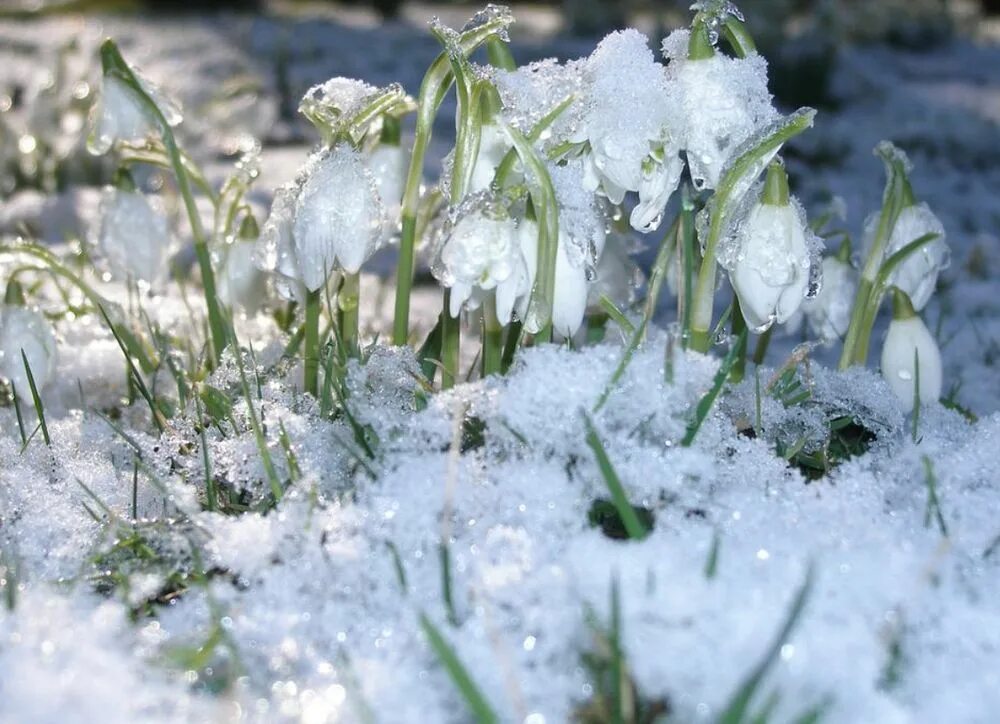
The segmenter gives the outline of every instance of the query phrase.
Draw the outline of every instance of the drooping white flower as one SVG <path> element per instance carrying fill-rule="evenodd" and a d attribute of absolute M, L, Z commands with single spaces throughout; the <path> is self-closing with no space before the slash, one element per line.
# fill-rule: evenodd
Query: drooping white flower
<path fill-rule="evenodd" d="M 218 296 L 225 305 L 242 309 L 248 314 L 252 314 L 258 310 L 266 299 L 267 292 L 266 277 L 255 265 L 256 242 L 252 240 L 239 239 L 224 246 L 221 255 L 221 261 L 216 279 Z"/>
<path fill-rule="evenodd" d="M 296 182 L 282 187 L 275 195 L 270 215 L 263 228 L 256 258 L 259 267 L 275 275 L 279 291 L 284 296 L 297 297 L 296 283 L 301 283 L 310 293 L 319 290 L 331 274 L 338 271 L 355 274 L 383 240 L 384 211 L 374 177 L 365 164 L 362 155 L 344 143 L 322 151 L 309 159 Z"/>
<path fill-rule="evenodd" d="M 466 193 L 471 194 L 489 190 L 497 170 L 512 145 L 504 130 L 497 123 L 485 123 L 481 129 L 481 136 L 479 148 Z"/>
<path fill-rule="evenodd" d="M 894 289 L 893 315 L 882 350 L 881 363 L 881 373 L 897 397 L 905 414 L 912 412 L 917 394 L 921 404 L 937 401 L 940 397 L 943 383 L 942 360 L 937 343 L 903 292 Z M 916 384 L 919 375 L 919 390 Z"/>
<path fill-rule="evenodd" d="M 723 171 L 734 158 L 734 154 L 746 140 L 778 117 L 767 88 L 767 64 L 762 56 L 754 52 L 743 58 L 731 58 L 716 52 L 707 57 L 695 59 L 688 58 L 690 30 L 677 30 L 663 41 L 663 53 L 668 60 L 667 81 L 669 98 L 679 105 L 681 122 L 676 131 L 679 144 L 687 153 L 687 160 L 696 188 L 714 189 L 718 184 Z"/>
<path fill-rule="evenodd" d="M 159 121 L 132 87 L 116 75 L 110 73 L 102 78 L 100 97 L 92 108 L 90 121 L 91 131 L 88 140 L 88 149 L 95 154 L 105 154 L 116 141 L 142 141 L 152 134 L 158 134 L 162 131 Z M 165 95 L 157 86 L 132 69 L 143 90 L 156 105 L 169 126 L 176 126 L 183 120 L 179 106 Z"/>
<path fill-rule="evenodd" d="M 799 309 L 809 288 L 811 256 L 804 214 L 797 203 L 792 203 L 787 194 L 787 177 L 776 163 L 770 167 L 764 197 L 752 206 L 738 233 L 739 249 L 729 268 L 732 284 L 739 299 L 740 307 L 749 328 L 759 333 L 776 323 L 784 323 Z"/>
<path fill-rule="evenodd" d="M 408 170 L 408 156 L 402 147 L 395 145 L 380 144 L 369 153 L 366 162 L 374 177 L 376 189 L 382 201 L 384 209 L 392 224 L 398 223 L 398 218 Z"/>
<path fill-rule="evenodd" d="M 640 202 L 630 218 L 632 226 L 645 234 L 658 228 L 666 202 L 677 186 L 683 166 L 673 137 L 674 115 L 667 91 L 663 66 L 657 62 L 644 35 L 631 29 L 613 33 L 604 38 L 583 66 L 583 86 L 585 97 L 578 127 L 572 137 L 575 142 L 587 142 L 590 151 L 584 156 L 584 187 L 590 191 L 600 190 L 613 204 L 621 204 L 627 192 L 639 192 Z"/>
<path fill-rule="evenodd" d="M 804 300 L 802 308 L 811 332 L 825 344 L 829 345 L 845 336 L 849 326 L 854 298 L 858 283 L 858 272 L 848 263 L 830 255 L 822 261 L 822 275 L 823 283 L 815 298 Z"/>
<path fill-rule="evenodd" d="M 587 273 L 582 263 L 574 263 L 570 260 L 568 243 L 564 232 L 560 231 L 560 237 L 556 255 L 555 282 L 552 304 L 551 323 L 554 331 L 566 338 L 572 337 L 579 329 L 585 317 L 589 294 Z M 531 290 L 537 273 L 538 233 L 537 223 L 532 220 L 523 220 L 519 227 L 519 239 L 527 270 L 527 277 L 530 283 L 526 286 L 526 290 L 518 302 L 518 314 L 524 320 L 527 316 Z"/>
<path fill-rule="evenodd" d="M 94 240 L 102 256 L 108 261 L 113 273 L 151 284 L 166 276 L 166 260 L 175 243 L 165 215 L 151 204 L 150 200 L 140 192 L 107 187 L 102 194 L 99 225 Z"/>
<path fill-rule="evenodd" d="M 887 259 L 907 245 L 928 234 L 938 234 L 936 238 L 911 255 L 896 268 L 889 277 L 888 283 L 899 288 L 909 296 L 914 307 L 918 312 L 925 307 L 934 291 L 939 273 L 949 265 L 950 253 L 943 224 L 925 203 L 908 206 L 902 209 L 887 243 L 883 259 Z M 870 249 L 878 221 L 876 214 L 871 218 L 866 226 L 866 245 Z"/>
<path fill-rule="evenodd" d="M 497 316 L 501 323 L 509 322 L 515 298 L 523 281 L 523 262 L 518 244 L 517 223 L 503 207 L 482 197 L 473 197 L 461 208 L 454 210 L 454 215 L 445 225 L 433 268 L 435 275 L 451 292 L 449 313 L 457 317 L 463 306 L 477 309 L 485 294 L 495 291 L 497 303 Z"/>
<path fill-rule="evenodd" d="M 13 382 L 18 396 L 22 401 L 31 402 L 31 392 L 21 353 L 22 349 L 28 361 L 36 387 L 40 393 L 55 371 L 57 356 L 56 340 L 50 324 L 40 312 L 24 307 L 7 305 L 0 309 L 0 375 Z"/>

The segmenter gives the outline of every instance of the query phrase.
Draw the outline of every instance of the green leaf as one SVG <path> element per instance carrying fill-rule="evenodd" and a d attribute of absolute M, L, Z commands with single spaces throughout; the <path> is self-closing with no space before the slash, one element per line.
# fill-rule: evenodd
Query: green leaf
<path fill-rule="evenodd" d="M 421 626 L 432 648 L 465 701 L 472 716 L 480 724 L 495 724 L 501 720 L 494 711 L 451 646 L 441 633 L 425 614 L 421 612 L 420 617 Z"/>

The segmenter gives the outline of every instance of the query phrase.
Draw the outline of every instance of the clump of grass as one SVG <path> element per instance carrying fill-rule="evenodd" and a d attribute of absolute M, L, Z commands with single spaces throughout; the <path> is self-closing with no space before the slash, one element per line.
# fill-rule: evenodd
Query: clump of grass
<path fill-rule="evenodd" d="M 597 498 L 592 503 L 587 514 L 588 523 L 593 527 L 599 528 L 605 536 L 617 540 L 626 540 L 631 537 L 613 501 L 606 498 Z M 655 523 L 653 511 L 645 507 L 632 505 L 632 509 L 641 526 L 647 530 L 652 530 Z"/>

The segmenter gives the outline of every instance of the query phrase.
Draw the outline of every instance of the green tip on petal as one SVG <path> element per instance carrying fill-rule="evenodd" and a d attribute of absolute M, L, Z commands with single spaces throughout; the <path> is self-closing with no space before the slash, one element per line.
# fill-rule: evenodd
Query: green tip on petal
<path fill-rule="evenodd" d="M 776 160 L 771 162 L 768 167 L 762 199 L 762 203 L 766 205 L 777 206 L 788 206 L 790 197 L 787 174 L 784 169 L 783 165 L 780 161 Z"/>
<path fill-rule="evenodd" d="M 118 167 L 115 172 L 112 181 L 112 185 L 119 190 L 126 192 L 136 192 L 137 186 L 130 172 L 125 167 Z"/>
<path fill-rule="evenodd" d="M 839 261 L 845 264 L 850 264 L 850 260 L 852 251 L 852 244 L 849 236 L 845 236 L 840 245 L 836 253 L 835 258 Z"/>
<path fill-rule="evenodd" d="M 244 218 L 240 226 L 238 235 L 241 240 L 254 240 L 259 238 L 260 234 L 258 223 L 252 213 L 248 213 Z"/>
<path fill-rule="evenodd" d="M 909 297 L 903 291 L 896 287 L 891 287 L 892 299 L 892 312 L 894 321 L 900 321 L 912 318 L 918 316 Z"/>
<path fill-rule="evenodd" d="M 11 306 L 22 307 L 26 306 L 26 299 L 23 287 L 20 282 L 15 279 L 11 279 L 8 284 L 5 292 L 4 303 L 7 306 Z"/>

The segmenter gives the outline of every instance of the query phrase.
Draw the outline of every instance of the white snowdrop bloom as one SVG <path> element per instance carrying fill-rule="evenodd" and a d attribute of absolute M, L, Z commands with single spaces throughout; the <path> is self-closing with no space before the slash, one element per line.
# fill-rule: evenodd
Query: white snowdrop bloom
<path fill-rule="evenodd" d="M 850 321 L 854 298 L 858 283 L 858 275 L 851 265 L 831 255 L 822 261 L 822 285 L 815 298 L 805 299 L 802 305 L 802 311 L 808 323 L 810 331 L 827 346 L 845 337 Z M 795 326 L 790 319 L 788 327 Z"/>
<path fill-rule="evenodd" d="M 409 159 L 403 148 L 399 146 L 379 144 L 368 156 L 366 162 L 374 178 L 376 189 L 381 199 L 387 216 L 393 223 L 397 223 L 404 191 Z"/>
<path fill-rule="evenodd" d="M 28 308 L 8 305 L 0 309 L 0 374 L 12 382 L 20 399 L 27 402 L 32 400 L 29 383 L 21 354 L 22 349 L 28 361 L 36 387 L 40 393 L 55 371 L 57 356 L 57 346 L 52 327 L 41 313 Z"/>
<path fill-rule="evenodd" d="M 586 270 L 582 263 L 570 261 L 570 245 L 561 229 L 556 258 L 555 283 L 552 306 L 551 323 L 554 331 L 566 338 L 572 337 L 579 329 L 585 317 L 589 296 L 589 284 Z M 537 271 L 538 235 L 538 226 L 534 220 L 523 220 L 519 226 L 518 235 L 527 273 L 528 284 L 518 302 L 518 316 L 526 320 L 530 301 L 531 290 Z"/>
<path fill-rule="evenodd" d="M 775 205 L 758 202 L 751 209 L 739 232 L 741 247 L 730 271 L 731 280 L 749 329 L 759 332 L 764 331 L 774 323 L 784 323 L 799 309 L 808 290 L 810 278 L 810 251 L 806 236 L 806 226 L 799 208 L 794 204 Z"/>
<path fill-rule="evenodd" d="M 218 296 L 227 306 L 240 308 L 250 315 L 256 312 L 266 299 L 267 292 L 266 277 L 255 265 L 255 257 L 256 242 L 249 240 L 238 240 L 225 246 L 216 279 Z"/>
<path fill-rule="evenodd" d="M 302 275 L 293 235 L 293 224 L 299 187 L 299 183 L 293 182 L 284 185 L 277 189 L 274 196 L 270 213 L 261 230 L 260 237 L 255 246 L 253 259 L 257 268 L 272 275 L 277 293 L 283 298 L 289 301 L 304 302 L 307 292 L 301 280 Z"/>
<path fill-rule="evenodd" d="M 95 244 L 115 274 L 151 284 L 167 276 L 166 261 L 174 243 L 166 217 L 159 209 L 154 207 L 146 196 L 139 192 L 107 187 L 102 194 L 99 225 L 96 235 Z"/>
<path fill-rule="evenodd" d="M 584 103 L 578 126 L 571 140 L 589 143 L 589 153 L 585 155 L 584 186 L 591 191 L 600 190 L 613 204 L 620 204 L 627 192 L 636 191 L 640 193 L 640 203 L 630 219 L 634 228 L 645 233 L 658 228 L 666 202 L 677 186 L 683 166 L 678 155 L 678 147 L 672 140 L 673 113 L 668 96 L 663 67 L 655 58 L 644 35 L 632 29 L 613 33 L 604 38 L 583 66 Z"/>
<path fill-rule="evenodd" d="M 894 298 L 893 319 L 890 323 L 883 347 L 881 359 L 881 373 L 899 400 L 903 411 L 907 413 L 913 411 L 919 364 L 919 399 L 922 404 L 937 401 L 941 396 L 943 376 L 941 355 L 937 343 L 909 301 L 897 291 Z"/>
<path fill-rule="evenodd" d="M 487 123 L 482 126 L 480 145 L 467 190 L 468 194 L 489 190 L 493 181 L 497 169 L 512 146 L 504 130 L 498 125 L 494 123 Z"/>
<path fill-rule="evenodd" d="M 663 41 L 663 52 L 669 61 L 666 72 L 669 98 L 680 106 L 682 122 L 676 132 L 680 146 L 685 149 L 694 184 L 699 189 L 716 187 L 724 170 L 734 158 L 735 152 L 754 134 L 779 117 L 767 88 L 767 66 L 765 58 L 754 52 L 744 58 L 731 58 L 715 52 L 710 57 L 692 60 L 687 57 L 690 34 L 689 30 L 677 30 Z"/>
<path fill-rule="evenodd" d="M 924 202 L 917 205 L 908 206 L 901 211 L 887 244 L 883 259 L 887 259 L 908 244 L 928 234 L 938 234 L 937 238 L 912 254 L 893 271 L 889 278 L 888 283 L 899 288 L 909 296 L 914 307 L 918 312 L 925 307 L 934 291 L 939 273 L 949 265 L 950 253 L 943 224 Z M 877 214 L 866 225 L 867 249 L 871 244 L 877 225 Z"/>
<path fill-rule="evenodd" d="M 105 154 L 116 141 L 143 141 L 147 136 L 162 131 L 159 121 L 132 87 L 115 75 L 105 75 L 102 79 L 100 96 L 92 108 L 90 121 L 91 131 L 88 140 L 88 149 L 95 154 Z M 159 88 L 133 70 L 140 85 L 157 106 L 169 126 L 177 126 L 183 117 L 178 106 L 161 92 Z"/>
<path fill-rule="evenodd" d="M 283 297 L 300 299 L 299 283 L 309 292 L 316 292 L 334 272 L 356 273 L 383 240 L 384 212 L 374 177 L 365 164 L 362 155 L 344 143 L 320 152 L 309 159 L 296 182 L 284 186 L 276 192 L 270 215 L 263 228 L 255 257 L 258 267 L 274 275 L 279 292 Z"/>
<path fill-rule="evenodd" d="M 482 301 L 483 292 L 496 291 L 498 319 L 503 323 L 509 322 L 522 273 L 523 262 L 518 245 L 516 221 L 503 208 L 494 208 L 477 200 L 466 209 L 457 211 L 455 219 L 446 225 L 434 267 L 434 273 L 444 285 L 451 289 L 450 314 L 457 317 L 463 306 L 476 309 Z"/>

